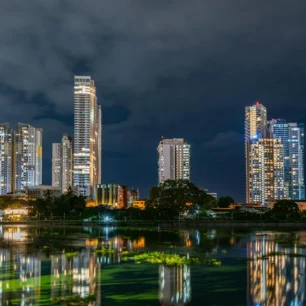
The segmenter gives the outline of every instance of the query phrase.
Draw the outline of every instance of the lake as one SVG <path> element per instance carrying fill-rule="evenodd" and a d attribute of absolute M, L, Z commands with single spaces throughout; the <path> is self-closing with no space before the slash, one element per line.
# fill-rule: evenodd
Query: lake
<path fill-rule="evenodd" d="M 234 229 L 180 230 L 159 231 L 150 228 L 78 227 L 44 228 L 25 226 L 11 226 L 1 225 L 0 230 L 0 305 L 105 305 L 109 306 L 122 305 L 192 305 L 208 305 L 215 306 L 232 305 L 275 306 L 288 305 L 292 306 L 305 305 L 305 289 L 306 231 L 282 231 Z M 192 266 L 167 266 L 160 264 L 138 264 L 131 261 L 122 261 L 123 251 L 157 251 L 200 258 L 216 258 L 222 262 L 221 266 L 196 265 Z M 104 255 L 96 251 L 102 247 L 113 248 L 113 253 Z"/>

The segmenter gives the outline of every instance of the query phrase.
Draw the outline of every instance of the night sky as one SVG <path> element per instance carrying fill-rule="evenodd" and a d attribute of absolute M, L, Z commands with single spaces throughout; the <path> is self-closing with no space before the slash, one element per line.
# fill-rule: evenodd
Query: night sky
<path fill-rule="evenodd" d="M 43 167 L 43 183 L 51 184 L 51 142 L 59 142 L 64 131 L 73 136 L 73 79 L 75 74 L 90 75 L 96 81 L 98 99 L 103 111 L 103 183 L 117 183 L 140 187 L 141 197 L 146 197 L 150 186 L 157 184 L 157 146 L 161 136 L 168 138 L 184 138 L 191 143 L 191 178 L 194 183 L 220 195 L 231 195 L 237 200 L 245 200 L 244 153 L 244 107 L 259 100 L 268 108 L 268 118 L 285 118 L 291 121 L 306 121 L 306 0 L 260 0 L 254 1 L 236 0 L 153 0 L 70 0 L 2 0 L 0 4 L 0 122 L 10 122 L 13 127 L 18 121 L 44 128 Z"/>

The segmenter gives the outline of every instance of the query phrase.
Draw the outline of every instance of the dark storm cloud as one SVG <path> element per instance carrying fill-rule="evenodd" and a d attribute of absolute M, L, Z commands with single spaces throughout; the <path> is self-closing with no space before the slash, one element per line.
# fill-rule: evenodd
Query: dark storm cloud
<path fill-rule="evenodd" d="M 71 114 L 73 107 L 72 90 L 73 74 L 90 74 L 96 81 L 99 101 L 105 109 L 104 119 L 107 124 L 103 127 L 104 141 L 104 150 L 107 154 L 124 151 L 126 158 L 117 157 L 117 162 L 109 163 L 104 159 L 103 175 L 113 178 L 117 172 L 118 181 L 125 181 L 134 185 L 149 181 L 154 184 L 156 176 L 156 147 L 160 136 L 171 137 L 184 137 L 192 143 L 193 153 L 192 175 L 202 184 L 210 184 L 221 193 L 229 190 L 215 179 L 231 170 L 219 167 L 217 160 L 206 164 L 200 161 L 210 148 L 210 155 L 219 154 L 224 150 L 226 156 L 232 140 L 231 154 L 239 156 L 241 148 L 236 142 L 243 133 L 243 107 L 258 99 L 281 117 L 287 116 L 284 110 L 294 104 L 305 105 L 306 59 L 305 55 L 306 43 L 306 5 L 305 1 L 227 1 L 179 0 L 173 1 L 83 0 L 67 1 L 63 0 L 15 1 L 0 2 L 0 85 L 0 121 L 25 121 L 45 128 L 45 156 L 50 159 L 51 141 L 59 140 L 63 132 L 72 132 Z M 243 180 L 237 180 L 230 190 L 242 196 L 244 187 Z M 290 117 L 305 121 L 305 116 L 301 114 L 302 105 L 298 112 L 291 110 Z M 59 120 L 55 128 L 49 128 L 54 120 Z M 1 88 L 11 88 L 9 93 Z M 123 163 L 127 170 L 121 171 Z"/>

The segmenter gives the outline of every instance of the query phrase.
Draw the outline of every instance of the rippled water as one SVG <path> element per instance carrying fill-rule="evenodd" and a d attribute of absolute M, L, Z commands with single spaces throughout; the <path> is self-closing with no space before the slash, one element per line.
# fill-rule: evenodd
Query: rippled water
<path fill-rule="evenodd" d="M 69 227 L 56 229 L 23 227 L 0 226 L 0 305 L 136 305 L 256 305 L 275 306 L 288 305 L 292 306 L 305 305 L 305 288 L 306 232 L 251 231 L 226 229 L 158 231 L 151 229 L 89 228 Z M 137 264 L 130 262 L 122 262 L 120 253 L 124 250 L 157 250 L 202 258 L 209 256 L 222 260 L 222 267 L 204 266 L 196 266 L 168 267 L 163 265 Z M 102 246 L 108 246 L 117 250 L 114 254 L 102 256 L 94 251 Z M 273 253 L 277 252 L 275 256 L 266 256 Z"/>

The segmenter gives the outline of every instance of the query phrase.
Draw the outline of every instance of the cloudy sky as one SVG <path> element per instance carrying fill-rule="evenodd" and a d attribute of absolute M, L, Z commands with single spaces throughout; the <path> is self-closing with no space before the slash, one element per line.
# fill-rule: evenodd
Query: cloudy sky
<path fill-rule="evenodd" d="M 192 144 L 191 174 L 193 182 L 221 195 L 231 194 L 238 200 L 244 200 L 244 107 L 259 99 L 268 109 L 268 116 L 302 122 L 306 121 L 306 0 L 259 0 L 255 1 L 235 0 L 153 0 L 28 0 L 0 1 L 0 122 L 10 122 L 13 127 L 19 121 L 29 123 L 44 129 L 44 183 L 51 183 L 51 144 L 60 140 L 64 132 L 73 133 L 73 75 L 78 74 L 91 75 L 96 83 L 99 101 L 103 110 L 103 181 L 139 186 L 144 198 L 149 188 L 157 183 L 157 146 L 161 136 L 184 138 Z"/>

